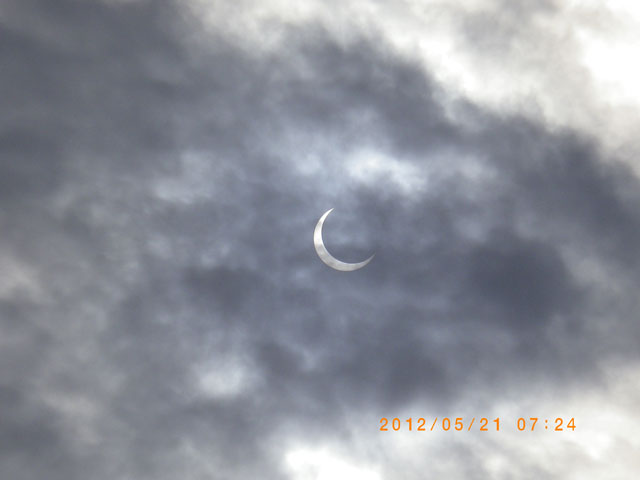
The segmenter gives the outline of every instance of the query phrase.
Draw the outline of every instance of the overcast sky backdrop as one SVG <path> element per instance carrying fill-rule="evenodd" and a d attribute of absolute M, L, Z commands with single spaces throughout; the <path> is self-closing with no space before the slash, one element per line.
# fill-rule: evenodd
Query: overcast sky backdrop
<path fill-rule="evenodd" d="M 568 480 L 635 479 L 640 467 L 640 297 L 640 145 L 638 135 L 640 104 L 640 9 L 634 2 L 470 0 L 466 1 L 104 0 L 1 0 L 0 7 L 0 478 L 14 480 L 375 480 L 462 479 Z M 501 417 L 501 432 L 379 432 L 380 418 Z M 352 273 L 335 272 L 320 261 L 312 244 L 314 224 L 328 208 L 336 208 L 325 224 L 324 239 L 331 254 L 352 263 L 376 255 L 367 267 Z M 516 431 L 517 417 L 575 418 L 576 431 Z"/>

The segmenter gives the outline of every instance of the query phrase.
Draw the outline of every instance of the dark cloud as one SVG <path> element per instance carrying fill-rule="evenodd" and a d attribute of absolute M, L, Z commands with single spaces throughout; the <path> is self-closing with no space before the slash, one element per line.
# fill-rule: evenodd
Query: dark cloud
<path fill-rule="evenodd" d="M 577 132 L 556 132 L 523 117 L 498 115 L 449 97 L 416 63 L 398 56 L 384 41 L 362 31 L 343 44 L 315 25 L 287 31 L 282 49 L 254 52 L 204 30 L 180 5 L 167 2 L 7 2 L 1 22 L 6 38 L 0 49 L 3 94 L 0 139 L 2 253 L 18 266 L 8 274 L 11 282 L 23 268 L 29 279 L 4 294 L 0 308 L 2 336 L 8 340 L 2 351 L 0 470 L 6 478 L 288 478 L 281 464 L 291 439 L 351 445 L 346 419 L 363 413 L 376 420 L 419 402 L 434 408 L 490 405 L 491 392 L 580 386 L 599 382 L 598 364 L 611 356 L 637 360 L 633 301 L 618 303 L 636 284 L 634 246 L 638 244 L 637 180 L 627 169 L 604 157 L 592 140 Z M 375 151 L 429 186 L 407 189 L 384 173 L 367 182 L 351 174 L 347 160 L 360 151 Z M 338 207 L 327 222 L 326 242 L 335 254 L 352 262 L 377 252 L 368 268 L 344 276 L 325 267 L 316 257 L 310 239 L 316 219 L 330 207 Z M 582 275 L 573 255 L 582 256 L 621 277 L 618 292 Z M 457 474 L 485 468 L 463 445 L 450 450 L 467 459 Z M 604 338 L 595 327 L 606 309 L 614 336 Z M 205 375 L 221 378 L 215 387 L 202 387 Z M 472 124 L 452 119 L 447 102 Z M 535 478 L 558 478 L 540 469 Z M 393 472 L 393 458 L 383 468 Z"/>

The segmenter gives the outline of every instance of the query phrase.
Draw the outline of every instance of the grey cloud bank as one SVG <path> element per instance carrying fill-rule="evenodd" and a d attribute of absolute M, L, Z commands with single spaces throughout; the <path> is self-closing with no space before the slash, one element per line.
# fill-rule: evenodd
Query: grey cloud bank
<path fill-rule="evenodd" d="M 0 400 L 0 477 L 16 479 L 322 478 L 293 471 L 286 458 L 295 449 L 334 449 L 368 472 L 363 478 L 424 478 L 425 470 L 449 478 L 568 478 L 606 465 L 566 437 L 555 437 L 546 457 L 537 455 L 531 436 L 507 445 L 507 434 L 486 440 L 463 433 L 426 446 L 409 463 L 391 454 L 390 438 L 379 437 L 378 420 L 411 409 L 422 415 L 469 415 L 524 398 L 569 400 L 584 391 L 613 396 L 609 363 L 638 364 L 637 282 L 640 184 L 630 169 L 583 131 L 555 129 L 523 115 L 490 111 L 451 95 L 415 62 L 363 28 L 345 43 L 312 21 L 303 28 L 275 25 L 286 40 L 279 49 L 256 51 L 202 28 L 181 2 L 8 2 L 0 9 L 2 114 L 0 118 L 0 252 L 6 279 L 0 283 Z M 324 229 L 327 246 L 338 258 L 354 262 L 375 251 L 377 256 L 366 268 L 346 275 L 330 270 L 316 258 L 311 235 L 319 215 L 336 206 Z M 625 469 L 633 466 L 627 431 L 610 431 Z M 500 471 L 488 460 L 490 447 L 504 462 Z M 443 456 L 457 461 L 433 466 Z"/>

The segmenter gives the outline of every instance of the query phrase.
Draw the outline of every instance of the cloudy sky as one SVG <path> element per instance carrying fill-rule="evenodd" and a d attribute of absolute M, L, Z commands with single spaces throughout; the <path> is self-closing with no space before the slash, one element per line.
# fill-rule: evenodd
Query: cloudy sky
<path fill-rule="evenodd" d="M 640 105 L 640 8 L 628 1 L 400 0 L 396 1 L 172 0 L 2 0 L 0 8 L 0 478 L 16 480 L 195 480 L 632 479 L 640 468 L 640 315 L 640 144 L 638 140 Z M 328 250 L 343 261 L 358 262 L 376 253 L 367 267 L 346 274 L 326 267 L 313 250 L 313 229 L 319 217 L 332 207 L 323 232 Z M 463 431 L 427 427 L 442 418 L 463 418 Z M 381 417 L 402 419 L 401 431 L 380 431 Z M 426 418 L 427 432 L 409 431 L 404 419 Z M 519 417 L 540 419 L 534 432 L 517 430 Z M 575 420 L 575 430 L 553 431 L 557 417 Z M 481 417 L 489 419 L 489 432 L 478 431 Z"/>

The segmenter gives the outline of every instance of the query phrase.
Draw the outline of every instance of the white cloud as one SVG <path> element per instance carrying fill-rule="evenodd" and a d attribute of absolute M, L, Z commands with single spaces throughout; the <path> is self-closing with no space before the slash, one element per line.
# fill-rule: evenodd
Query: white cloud
<path fill-rule="evenodd" d="M 421 64 L 449 92 L 496 111 L 510 113 L 524 113 L 559 128 L 579 128 L 594 136 L 606 147 L 617 151 L 635 144 L 636 129 L 633 118 L 640 108 L 640 69 L 633 60 L 640 44 L 640 8 L 635 2 L 573 1 L 550 2 L 548 7 L 533 11 L 522 11 L 503 2 L 483 0 L 450 3 L 437 1 L 371 2 L 358 1 L 343 3 L 309 1 L 295 6 L 279 0 L 243 2 L 241 6 L 210 0 L 192 0 L 187 2 L 212 31 L 232 37 L 238 44 L 248 46 L 247 53 L 274 51 L 283 47 L 285 26 L 305 26 L 310 22 L 321 25 L 329 31 L 334 39 L 344 42 L 358 34 L 368 31 L 373 38 L 382 38 L 404 56 Z M 469 37 L 470 24 L 477 20 L 480 24 L 477 39 Z M 632 153 L 625 158 L 635 165 Z"/>
<path fill-rule="evenodd" d="M 391 182 L 402 191 L 407 194 L 422 190 L 426 184 L 427 178 L 420 172 L 416 166 L 408 163 L 404 163 L 379 151 L 366 150 L 357 152 L 346 158 L 346 170 L 350 176 L 360 182 L 367 183 L 378 184 L 382 181 Z"/>
<path fill-rule="evenodd" d="M 226 354 L 218 353 L 213 356 L 213 358 L 194 368 L 196 382 L 199 393 L 207 397 L 214 398 L 220 398 L 231 397 L 242 394 L 255 385 L 257 379 L 251 366 L 241 355 L 230 353 Z"/>
<path fill-rule="evenodd" d="M 365 466 L 354 464 L 352 460 L 345 458 L 337 453 L 327 448 L 297 448 L 289 451 L 285 454 L 285 464 L 290 476 L 290 480 L 381 480 L 382 478 L 378 472 L 369 466 Z"/>

